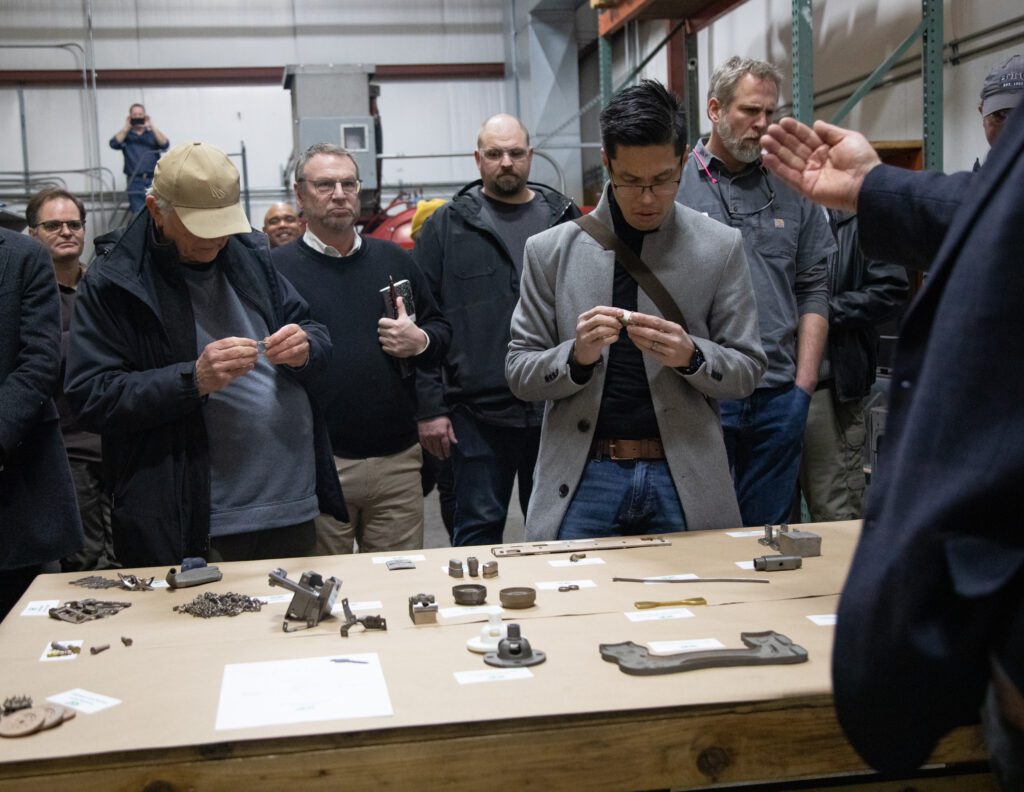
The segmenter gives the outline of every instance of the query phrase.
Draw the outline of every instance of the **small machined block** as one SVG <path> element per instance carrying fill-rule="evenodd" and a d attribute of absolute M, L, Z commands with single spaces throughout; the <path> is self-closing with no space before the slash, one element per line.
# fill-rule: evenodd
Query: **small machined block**
<path fill-rule="evenodd" d="M 482 576 L 485 578 L 490 578 L 498 576 L 498 565 L 497 561 L 488 561 L 483 564 L 482 571 Z"/>
<path fill-rule="evenodd" d="M 464 572 L 463 563 L 457 559 L 452 559 L 449 561 L 448 572 L 449 576 L 456 578 L 464 578 Z"/>
<path fill-rule="evenodd" d="M 475 557 L 471 556 L 467 558 L 467 563 L 468 575 L 471 577 L 479 577 L 479 560 Z"/>
<path fill-rule="evenodd" d="M 778 535 L 778 550 L 785 555 L 792 555 L 804 557 L 816 557 L 821 555 L 821 536 L 812 532 L 799 530 L 792 530 Z"/>
<path fill-rule="evenodd" d="M 575 563 L 581 560 L 587 558 L 586 553 L 572 553 L 569 559 L 570 563 Z"/>
<path fill-rule="evenodd" d="M 402 570 L 415 569 L 416 567 L 415 563 L 410 559 L 406 558 L 393 558 L 386 561 L 386 568 L 391 571 Z"/>
<path fill-rule="evenodd" d="M 422 593 L 409 597 L 409 614 L 413 623 L 418 625 L 425 624 L 436 624 L 437 620 L 438 606 L 433 595 Z"/>

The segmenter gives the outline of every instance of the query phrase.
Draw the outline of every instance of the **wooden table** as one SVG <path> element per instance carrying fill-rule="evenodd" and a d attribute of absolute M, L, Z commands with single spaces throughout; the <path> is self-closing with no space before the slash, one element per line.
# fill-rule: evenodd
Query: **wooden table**
<path fill-rule="evenodd" d="M 38 701 L 76 687 L 120 699 L 120 704 L 29 737 L 0 740 L 0 790 L 33 790 L 340 789 L 484 789 L 493 785 L 539 789 L 643 789 L 782 780 L 868 772 L 841 735 L 831 703 L 829 673 L 833 629 L 807 617 L 833 615 L 859 527 L 855 522 L 809 526 L 823 537 L 823 557 L 806 559 L 802 570 L 764 574 L 736 566 L 766 552 L 753 536 L 721 531 L 670 535 L 671 546 L 589 551 L 587 561 L 567 566 L 568 554 L 499 559 L 499 578 L 456 581 L 445 574 L 448 558 L 492 560 L 489 548 L 418 551 L 415 570 L 391 571 L 368 555 L 223 564 L 224 580 L 201 588 L 144 592 L 92 591 L 68 584 L 77 574 L 40 576 L 0 627 L 1 697 L 25 692 Z M 224 665 L 372 652 L 380 658 L 393 715 L 216 730 Z M 578 591 L 539 590 L 535 608 L 504 613 L 548 659 L 527 678 L 460 685 L 453 672 L 488 668 L 464 646 L 483 623 L 443 617 L 437 625 L 412 625 L 407 598 L 419 592 L 433 593 L 442 609 L 453 608 L 451 585 L 461 582 L 483 582 L 493 604 L 499 588 L 567 580 L 593 581 Z M 279 565 L 295 580 L 307 569 L 342 579 L 341 596 L 370 605 L 356 614 L 380 613 L 388 619 L 387 632 L 353 630 L 349 638 L 340 638 L 336 617 L 300 633 L 282 632 L 285 603 L 272 601 L 259 612 L 202 621 L 171 609 L 205 591 L 281 595 L 267 584 L 268 572 Z M 801 665 L 716 669 L 649 677 L 628 676 L 599 656 L 599 643 L 716 638 L 728 647 L 740 647 L 740 632 L 776 629 L 807 649 L 810 661 Z M 133 603 L 116 616 L 79 625 L 20 615 L 30 601 L 83 599 L 89 596 Z M 979 729 L 957 730 L 939 745 L 932 761 L 967 767 L 986 758 Z M 635 622 L 626 617 L 637 600 L 673 600 L 704 596 L 709 605 L 689 608 L 688 618 Z M 770 583 L 621 583 L 610 578 L 680 575 L 769 579 Z M 73 661 L 40 662 L 49 641 L 84 639 L 86 650 Z M 102 644 L 112 648 L 92 656 L 87 647 Z M 993 788 L 985 777 L 975 776 L 976 788 Z M 165 568 L 138 571 L 162 579 Z"/>

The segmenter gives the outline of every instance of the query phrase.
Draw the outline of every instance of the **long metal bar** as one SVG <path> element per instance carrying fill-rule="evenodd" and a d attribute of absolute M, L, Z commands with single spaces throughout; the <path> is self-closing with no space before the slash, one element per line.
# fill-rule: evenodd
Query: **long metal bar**
<path fill-rule="evenodd" d="M 854 107 L 884 76 L 891 68 L 916 41 L 924 32 L 927 23 L 923 19 L 911 34 L 880 64 L 831 119 L 831 123 L 840 124 Z"/>
<path fill-rule="evenodd" d="M 792 27 L 791 31 L 793 116 L 798 120 L 806 124 L 812 123 L 814 111 L 813 102 L 813 47 L 812 24 L 812 0 L 792 0 Z"/>
<path fill-rule="evenodd" d="M 19 112 L 20 128 L 24 177 L 25 188 L 27 192 L 30 186 L 28 144 L 25 103 L 23 86 L 19 85 L 17 89 Z"/>
<path fill-rule="evenodd" d="M 941 171 L 943 167 L 943 75 L 942 68 L 944 13 L 942 0 L 922 0 L 922 13 L 924 26 L 922 59 L 923 81 L 923 121 L 924 165 L 926 169 Z"/>

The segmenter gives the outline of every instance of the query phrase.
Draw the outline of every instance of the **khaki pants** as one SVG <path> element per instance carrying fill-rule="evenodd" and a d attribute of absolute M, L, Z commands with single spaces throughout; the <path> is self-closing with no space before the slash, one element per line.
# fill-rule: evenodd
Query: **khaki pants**
<path fill-rule="evenodd" d="M 361 459 L 334 458 L 349 514 L 350 521 L 344 524 L 324 513 L 316 518 L 318 555 L 351 554 L 358 545 L 358 552 L 400 551 L 421 549 L 423 545 L 424 515 L 421 479 L 422 453 L 418 442 L 406 450 L 390 456 Z"/>
<path fill-rule="evenodd" d="M 860 519 L 865 482 L 863 467 L 863 448 L 865 440 L 864 410 L 867 399 L 841 403 L 833 397 L 832 388 L 822 388 L 813 394 L 806 424 L 799 483 L 813 522 Z"/>

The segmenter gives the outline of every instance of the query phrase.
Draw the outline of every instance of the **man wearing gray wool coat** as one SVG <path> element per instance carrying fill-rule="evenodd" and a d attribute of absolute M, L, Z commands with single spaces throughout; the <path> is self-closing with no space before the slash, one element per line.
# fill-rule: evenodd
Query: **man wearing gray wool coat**
<path fill-rule="evenodd" d="M 717 410 L 717 400 L 740 398 L 753 391 L 767 363 L 760 342 L 754 294 L 739 232 L 673 202 L 686 156 L 684 114 L 676 99 L 657 82 L 645 81 L 618 94 L 601 114 L 602 156 L 611 179 L 592 216 L 617 237 L 618 252 L 608 249 L 578 223 L 566 223 L 530 238 L 526 247 L 520 301 L 513 315 L 506 373 L 513 394 L 522 399 L 547 401 L 539 457 L 526 524 L 527 540 L 573 539 L 740 526 L 741 522 Z M 622 262 L 626 247 L 642 259 L 681 312 L 687 328 L 667 318 Z"/>

